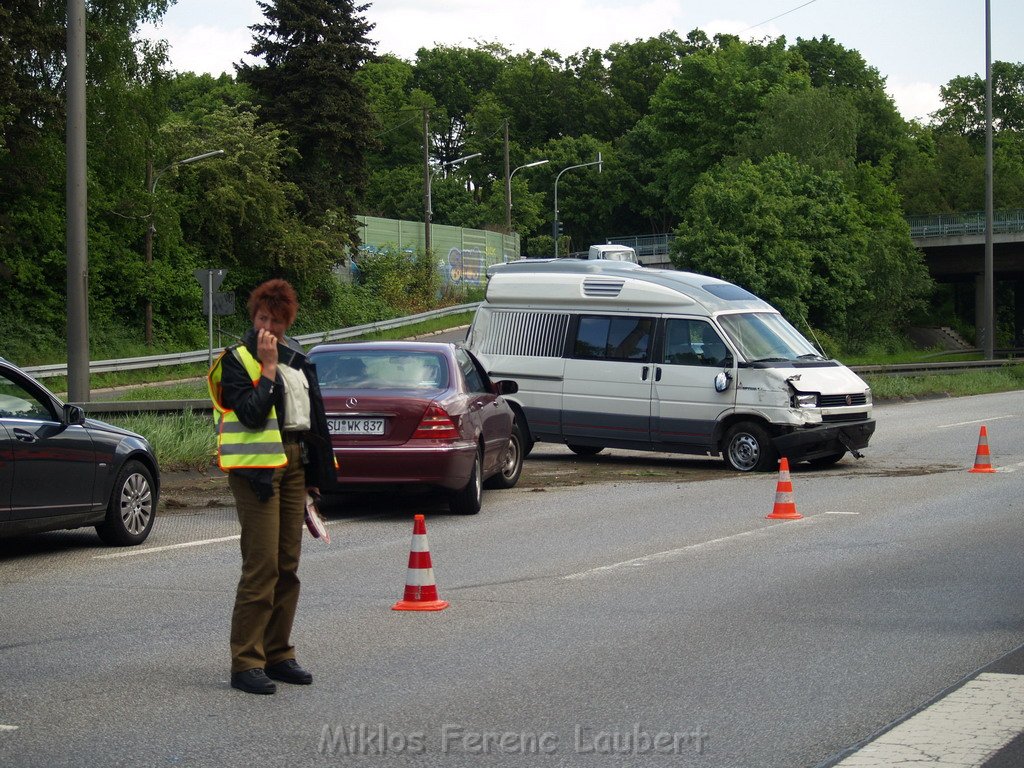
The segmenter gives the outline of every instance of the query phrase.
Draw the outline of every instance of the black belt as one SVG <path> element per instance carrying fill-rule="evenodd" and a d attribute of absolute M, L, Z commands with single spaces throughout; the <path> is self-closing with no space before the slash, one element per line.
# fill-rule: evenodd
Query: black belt
<path fill-rule="evenodd" d="M 282 433 L 282 439 L 284 443 L 298 443 L 303 441 L 306 437 L 308 433 L 305 431 L 286 431 Z"/>

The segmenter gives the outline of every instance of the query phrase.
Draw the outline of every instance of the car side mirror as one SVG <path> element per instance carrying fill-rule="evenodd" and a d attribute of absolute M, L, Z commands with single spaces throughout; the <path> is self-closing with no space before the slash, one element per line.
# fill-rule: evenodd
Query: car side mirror
<path fill-rule="evenodd" d="M 721 371 L 715 376 L 714 385 L 717 392 L 724 392 L 729 388 L 732 377 L 731 373 L 725 371 Z"/>
<path fill-rule="evenodd" d="M 509 395 L 517 393 L 519 389 L 517 382 L 510 380 L 501 380 L 494 383 L 496 393 L 500 395 Z"/>
<path fill-rule="evenodd" d="M 64 404 L 63 409 L 63 420 L 66 425 L 82 425 L 85 421 L 85 411 L 81 406 L 70 404 Z"/>

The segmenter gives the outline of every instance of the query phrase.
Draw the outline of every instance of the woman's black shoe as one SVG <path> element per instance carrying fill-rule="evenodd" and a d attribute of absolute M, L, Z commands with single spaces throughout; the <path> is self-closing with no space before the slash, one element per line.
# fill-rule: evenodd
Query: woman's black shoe
<path fill-rule="evenodd" d="M 247 670 L 231 674 L 231 687 L 250 693 L 257 694 L 274 694 L 276 691 L 276 684 L 269 678 L 263 669 L 257 668 Z"/>
<path fill-rule="evenodd" d="M 266 671 L 267 676 L 276 680 L 289 683 L 303 685 L 308 685 L 312 683 L 312 675 L 304 669 L 293 659 L 289 659 L 273 665 L 267 666 Z"/>

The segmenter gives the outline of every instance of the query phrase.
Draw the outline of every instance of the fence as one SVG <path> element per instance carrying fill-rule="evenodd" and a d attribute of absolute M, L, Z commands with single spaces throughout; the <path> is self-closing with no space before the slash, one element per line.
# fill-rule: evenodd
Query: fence
<path fill-rule="evenodd" d="M 432 252 L 440 255 L 438 268 L 445 283 L 475 286 L 483 285 L 486 277 L 486 268 L 493 264 L 514 260 L 520 257 L 520 235 L 442 225 L 431 225 Z M 367 216 L 357 216 L 360 226 L 360 237 L 363 243 L 362 249 L 371 252 L 384 247 L 394 247 L 411 252 L 425 248 L 424 222 L 414 222 Z"/>

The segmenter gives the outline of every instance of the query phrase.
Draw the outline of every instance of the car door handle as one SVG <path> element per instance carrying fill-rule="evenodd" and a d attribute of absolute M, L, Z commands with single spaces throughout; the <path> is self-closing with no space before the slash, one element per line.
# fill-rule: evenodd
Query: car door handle
<path fill-rule="evenodd" d="M 649 366 L 644 365 L 642 369 L 642 381 L 647 381 L 648 379 L 649 370 Z"/>
<path fill-rule="evenodd" d="M 655 381 L 658 382 L 661 380 L 662 374 L 662 369 L 660 366 L 656 366 L 655 369 Z"/>
<path fill-rule="evenodd" d="M 33 443 L 37 441 L 37 436 L 33 433 L 16 427 L 13 431 L 17 440 L 27 443 Z"/>

